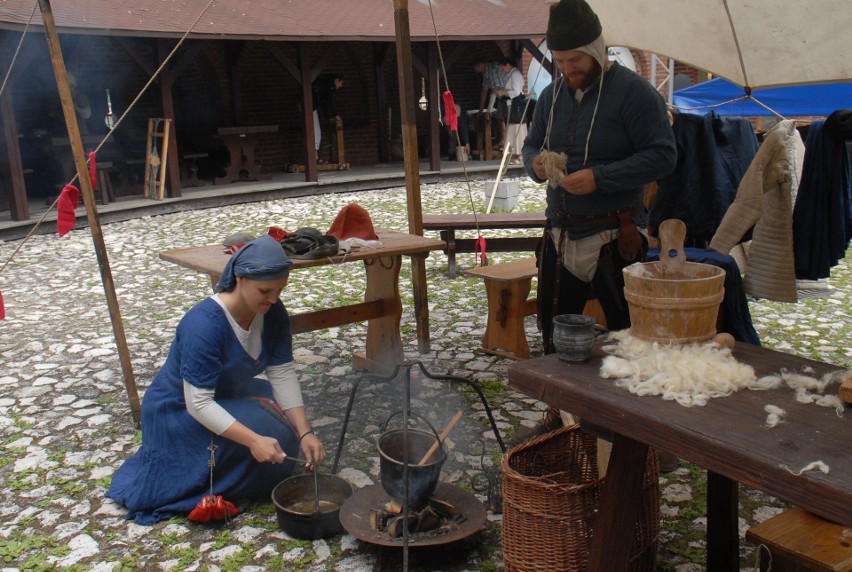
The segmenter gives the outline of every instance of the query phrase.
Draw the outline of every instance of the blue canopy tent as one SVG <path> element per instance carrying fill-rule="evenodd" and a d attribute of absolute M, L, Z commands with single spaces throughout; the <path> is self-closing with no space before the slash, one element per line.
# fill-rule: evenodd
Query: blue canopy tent
<path fill-rule="evenodd" d="M 716 78 L 673 92 L 672 104 L 683 112 L 701 114 L 714 110 L 719 115 L 748 117 L 753 116 L 772 116 L 776 113 L 785 117 L 826 116 L 838 109 L 852 107 L 852 82 L 824 84 L 801 85 L 754 90 L 751 94 L 753 98 L 763 103 L 765 107 L 745 96 L 745 89 L 721 78 Z M 708 107 L 731 101 L 736 100 L 717 107 Z"/>

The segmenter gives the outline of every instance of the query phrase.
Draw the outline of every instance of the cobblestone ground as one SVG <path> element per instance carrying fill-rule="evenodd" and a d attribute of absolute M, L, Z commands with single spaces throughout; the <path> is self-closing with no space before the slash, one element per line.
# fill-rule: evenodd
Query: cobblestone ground
<path fill-rule="evenodd" d="M 293 540 L 279 529 L 271 502 L 244 506 L 239 517 L 219 526 L 200 525 L 179 517 L 147 528 L 125 520 L 123 509 L 102 496 L 116 467 L 137 448 L 140 438 L 131 416 L 90 230 L 80 229 L 61 239 L 54 235 L 31 237 L 0 276 L 8 316 L 0 324 L 0 570 L 28 570 L 335 570 L 352 572 L 402 569 L 401 552 L 362 543 L 349 534 L 314 542 Z M 142 394 L 166 355 L 176 325 L 185 310 L 211 291 L 208 278 L 160 261 L 156 253 L 165 248 L 212 243 L 237 230 L 261 234 L 269 226 L 326 228 L 340 208 L 355 200 L 367 209 L 378 227 L 406 230 L 405 189 L 397 189 L 274 201 L 144 218 L 105 226 L 103 230 L 138 389 Z M 330 451 L 335 451 L 352 386 L 360 382 L 340 460 L 341 475 L 358 487 L 378 481 L 378 456 L 374 443 L 383 422 L 401 403 L 400 384 L 361 376 L 350 369 L 351 353 L 363 349 L 365 328 L 353 325 L 296 336 L 297 363 L 312 423 Z M 463 276 L 451 281 L 446 274 L 446 258 L 438 251 L 427 258 L 432 350 L 423 356 L 417 351 L 410 288 L 410 266 L 403 266 L 403 339 L 407 361 L 421 361 L 430 372 L 476 380 L 483 386 L 503 439 L 540 418 L 544 405 L 505 389 L 507 360 L 476 351 L 484 328 L 482 283 Z M 832 273 L 830 295 L 793 304 L 750 301 L 754 320 L 765 345 L 848 367 L 852 364 L 849 306 L 850 272 L 847 258 Z M 494 475 L 501 453 L 475 394 L 456 385 L 412 374 L 412 409 L 441 428 L 458 409 L 467 414 L 450 437 L 450 456 L 440 478 L 469 490 L 476 475 Z M 661 477 L 663 523 L 657 570 L 697 571 L 703 569 L 705 489 L 702 471 L 682 461 L 677 470 Z M 490 513 L 483 532 L 439 550 L 411 549 L 408 564 L 410 570 L 503 570 L 499 515 Z M 364 285 L 364 274 L 355 263 L 295 273 L 283 298 L 294 313 L 360 298 Z M 465 184 L 423 186 L 424 212 L 469 212 L 471 201 Z M 777 513 L 785 505 L 758 492 L 746 489 L 741 492 L 740 531 Z M 540 210 L 543 199 L 541 189 L 522 179 L 519 210 Z M 6 261 L 21 242 L 0 243 L 0 260 Z M 742 566 L 753 566 L 753 547 L 742 543 Z M 482 204 L 481 183 L 472 183 L 473 203 Z M 538 340 L 533 318 L 527 318 L 528 336 Z M 474 265 L 472 256 L 460 257 L 462 268 Z M 492 260 L 506 260 L 519 254 L 494 254 Z"/>

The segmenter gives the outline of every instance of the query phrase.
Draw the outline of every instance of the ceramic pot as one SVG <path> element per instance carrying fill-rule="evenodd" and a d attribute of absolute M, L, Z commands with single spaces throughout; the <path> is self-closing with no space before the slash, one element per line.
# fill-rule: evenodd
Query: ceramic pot
<path fill-rule="evenodd" d="M 589 357 L 591 349 L 594 344 L 595 337 L 593 328 L 596 321 L 594 317 L 578 314 L 564 314 L 553 317 L 553 343 L 560 360 L 568 362 L 579 363 L 586 361 Z"/>

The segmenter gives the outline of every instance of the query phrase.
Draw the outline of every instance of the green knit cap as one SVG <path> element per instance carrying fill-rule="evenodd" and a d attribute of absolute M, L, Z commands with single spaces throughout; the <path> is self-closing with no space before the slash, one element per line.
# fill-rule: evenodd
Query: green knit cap
<path fill-rule="evenodd" d="M 599 19 L 585 0 L 561 0 L 550 6 L 550 11 L 546 38 L 548 49 L 557 51 L 573 50 L 591 43 L 601 35 L 602 29 Z"/>

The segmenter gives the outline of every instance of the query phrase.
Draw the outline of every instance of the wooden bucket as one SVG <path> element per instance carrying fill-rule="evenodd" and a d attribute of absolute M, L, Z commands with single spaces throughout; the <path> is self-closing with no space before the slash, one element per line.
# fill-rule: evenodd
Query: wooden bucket
<path fill-rule="evenodd" d="M 709 340 L 715 336 L 719 306 L 724 295 L 725 270 L 711 265 L 687 262 L 683 250 L 683 243 L 686 233 L 685 223 L 677 219 L 663 221 L 659 227 L 661 250 L 659 262 L 633 264 L 623 270 L 625 282 L 625 297 L 628 303 L 631 321 L 630 334 L 648 341 L 668 343 L 697 343 Z"/>

